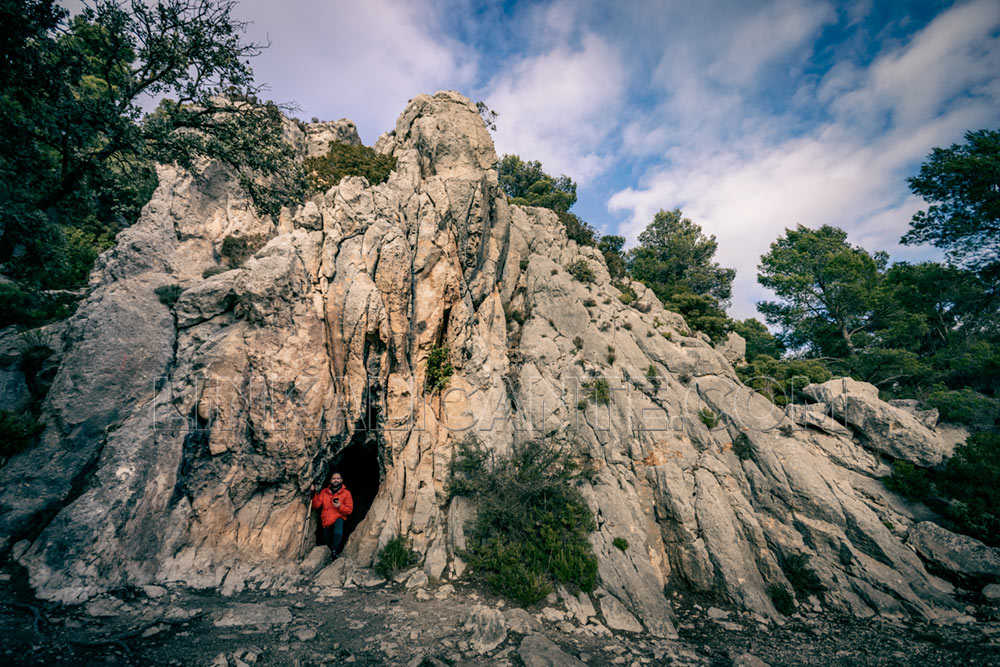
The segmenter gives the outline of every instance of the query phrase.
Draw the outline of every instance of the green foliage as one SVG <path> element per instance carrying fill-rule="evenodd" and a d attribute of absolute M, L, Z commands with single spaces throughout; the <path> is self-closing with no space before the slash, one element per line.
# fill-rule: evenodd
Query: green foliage
<path fill-rule="evenodd" d="M 184 290 L 179 284 L 170 284 L 157 287 L 154 291 L 160 302 L 168 307 L 173 307 L 177 300 Z"/>
<path fill-rule="evenodd" d="M 527 270 L 529 265 L 529 263 L 527 259 L 522 259 L 519 264 L 519 268 L 521 272 L 523 272 Z"/>
<path fill-rule="evenodd" d="M 1000 403 L 996 400 L 965 387 L 955 391 L 939 389 L 929 394 L 923 401 L 925 407 L 938 409 L 940 413 L 940 418 L 944 421 L 961 423 L 980 428 L 989 427 L 993 425 L 1000 410 Z"/>
<path fill-rule="evenodd" d="M 917 176 L 908 179 L 911 190 L 931 204 L 926 211 L 920 211 L 913 216 L 910 229 L 901 240 L 905 244 L 929 243 L 945 250 L 951 260 L 977 268 L 982 268 L 1000 261 L 1000 195 L 998 189 L 1000 166 L 1000 131 L 982 129 L 965 133 L 966 144 L 956 144 L 947 149 L 935 148 L 923 163 Z"/>
<path fill-rule="evenodd" d="M 579 245 L 592 247 L 598 245 L 597 236 L 597 231 L 591 225 L 574 214 L 569 212 L 560 211 L 556 211 L 558 218 L 563 224 L 569 239 L 574 241 Z"/>
<path fill-rule="evenodd" d="M 602 253 L 612 280 L 617 280 L 627 275 L 627 267 L 623 250 L 625 238 L 621 236 L 611 235 L 601 236 L 597 246 Z"/>
<path fill-rule="evenodd" d="M 4 409 L 0 414 L 0 457 L 8 457 L 27 449 L 38 434 L 43 430 L 44 426 L 29 414 L 18 414 Z"/>
<path fill-rule="evenodd" d="M 653 220 L 639 236 L 639 245 L 628 253 L 628 265 L 633 279 L 643 282 L 665 303 L 680 294 L 692 294 L 706 297 L 723 306 L 728 305 L 735 270 L 721 267 L 713 259 L 718 245 L 714 236 L 705 236 L 700 227 L 689 219 L 683 217 L 679 208 L 668 212 L 662 210 L 655 215 Z"/>
<path fill-rule="evenodd" d="M 592 283 L 595 279 L 595 275 L 588 262 L 584 259 L 580 258 L 571 263 L 565 267 L 566 271 L 578 281 L 586 283 Z"/>
<path fill-rule="evenodd" d="M 0 329 L 14 324 L 27 327 L 36 327 L 51 321 L 65 318 L 73 312 L 75 305 L 75 299 L 72 295 L 60 294 L 51 294 L 27 288 L 17 283 L 0 283 Z"/>
<path fill-rule="evenodd" d="M 741 460 L 750 460 L 754 459 L 754 450 L 753 445 L 749 437 L 744 432 L 740 432 L 733 441 L 732 448 L 733 453 Z"/>
<path fill-rule="evenodd" d="M 612 544 L 615 547 L 624 552 L 628 549 L 629 545 L 628 541 L 621 537 L 617 537 L 613 539 Z"/>
<path fill-rule="evenodd" d="M 158 0 L 150 3 L 119 0 L 94 0 L 72 18 L 51 0 L 4 3 L 4 72 L 0 79 L 0 217 L 4 222 L 0 238 L 0 263 L 28 289 L 72 289 L 85 283 L 97 253 L 108 247 L 117 232 L 134 222 L 156 185 L 154 162 L 173 163 L 189 169 L 202 156 L 223 161 L 236 173 L 261 211 L 276 214 L 278 203 L 299 197 L 302 185 L 292 146 L 283 141 L 281 113 L 274 104 L 258 102 L 248 59 L 261 49 L 240 39 L 247 25 L 231 17 L 235 3 L 225 0 Z M 148 113 L 144 108 L 150 98 L 161 98 L 160 106 Z"/>
<path fill-rule="evenodd" d="M 785 235 L 771 244 L 769 252 L 762 256 L 758 268 L 758 282 L 776 293 L 780 300 L 760 302 L 757 307 L 768 323 L 780 327 L 783 342 L 793 348 L 805 347 L 819 355 L 840 356 L 854 353 L 859 335 L 872 329 L 883 305 L 882 279 L 887 261 L 886 253 L 870 254 L 862 248 L 849 245 L 846 231 L 826 225 L 815 230 L 800 225 L 795 229 L 787 229 Z"/>
<path fill-rule="evenodd" d="M 759 356 L 765 355 L 774 358 L 779 358 L 785 353 L 785 348 L 781 341 L 772 335 L 765 325 L 755 318 L 749 318 L 741 321 L 735 320 L 731 322 L 732 331 L 743 337 L 746 342 L 746 353 L 745 357 L 747 362 L 752 362 Z"/>
<path fill-rule="evenodd" d="M 821 595 L 826 589 L 819 577 L 813 569 L 809 567 L 809 556 L 805 554 L 795 554 L 784 559 L 781 563 L 783 572 L 795 591 L 796 597 L 800 600 L 805 600 L 811 595 Z"/>
<path fill-rule="evenodd" d="M 654 389 L 658 389 L 660 385 L 660 376 L 658 371 L 655 365 L 651 364 L 647 367 L 645 374 L 646 378 L 654 388 Z"/>
<path fill-rule="evenodd" d="M 826 382 L 833 377 L 822 361 L 811 359 L 777 359 L 761 354 L 751 363 L 735 369 L 741 381 L 776 404 L 782 406 L 794 401 L 802 388 L 809 384 Z"/>
<path fill-rule="evenodd" d="M 904 460 L 895 460 L 893 466 L 893 472 L 890 476 L 883 478 L 885 485 L 889 488 L 901 494 L 911 501 L 926 502 L 930 497 L 933 491 L 933 487 L 926 470 Z"/>
<path fill-rule="evenodd" d="M 892 475 L 883 479 L 887 487 L 897 491 L 912 501 L 925 503 L 942 515 L 951 529 L 971 536 L 991 546 L 1000 547 L 1000 433 L 992 430 L 972 435 L 965 444 L 959 445 L 943 470 L 922 469 L 904 461 L 895 461 Z"/>
<path fill-rule="evenodd" d="M 418 557 L 408 546 L 405 540 L 400 535 L 389 540 L 379 553 L 374 568 L 383 578 L 390 579 L 397 573 L 418 562 Z"/>
<path fill-rule="evenodd" d="M 435 346 L 429 351 L 425 387 L 430 392 L 440 391 L 445 388 L 453 372 L 453 367 L 449 359 L 449 349 L 444 346 Z"/>
<path fill-rule="evenodd" d="M 709 295 L 696 294 L 689 292 L 680 292 L 673 295 L 664 303 L 664 307 L 683 316 L 688 326 L 692 329 L 707 334 L 713 343 L 717 343 L 725 338 L 731 327 L 732 322 L 720 307 L 718 301 Z"/>
<path fill-rule="evenodd" d="M 268 237 L 261 235 L 236 236 L 231 235 L 226 237 L 220 245 L 219 254 L 227 263 L 230 268 L 236 268 L 242 265 L 265 245 Z"/>
<path fill-rule="evenodd" d="M 573 340 L 573 344 L 576 350 L 582 350 L 584 343 L 583 339 L 579 336 L 575 336 Z"/>
<path fill-rule="evenodd" d="M 390 155 L 379 154 L 371 147 L 331 141 L 329 150 L 325 155 L 306 158 L 303 162 L 310 189 L 314 191 L 325 191 L 338 184 L 345 176 L 362 176 L 372 185 L 384 183 L 396 166 L 398 160 Z"/>
<path fill-rule="evenodd" d="M 580 473 L 567 453 L 546 442 L 516 443 L 509 456 L 497 456 L 477 442 L 468 441 L 461 444 L 451 466 L 450 494 L 468 497 L 476 505 L 477 515 L 468 531 L 466 556 L 472 570 L 484 578 L 494 592 L 508 597 L 525 606 L 535 604 L 551 592 L 554 582 L 572 584 L 584 591 L 593 591 L 597 580 L 597 561 L 587 537 L 597 527 L 593 515 L 574 483 Z"/>
<path fill-rule="evenodd" d="M 610 387 L 608 381 L 603 378 L 598 378 L 584 384 L 587 391 L 587 396 L 595 403 L 601 405 L 608 405 L 610 402 Z"/>
<path fill-rule="evenodd" d="M 698 412 L 699 419 L 707 428 L 712 429 L 716 427 L 719 422 L 719 416 L 710 409 L 708 408 L 703 408 Z"/>
<path fill-rule="evenodd" d="M 767 591 L 776 609 L 785 616 L 789 616 L 795 613 L 795 605 L 793 597 L 784 586 L 775 583 L 768 586 Z"/>
<path fill-rule="evenodd" d="M 590 308 L 594 307 L 598 304 L 597 303 L 593 298 L 588 298 L 586 299 L 582 302 L 585 307 Z"/>
<path fill-rule="evenodd" d="M 537 161 L 524 161 L 516 155 L 504 155 L 496 166 L 501 188 L 514 204 L 543 207 L 564 213 L 568 211 L 576 201 L 576 184 L 566 175 L 554 178 L 543 171 L 541 163 Z"/>

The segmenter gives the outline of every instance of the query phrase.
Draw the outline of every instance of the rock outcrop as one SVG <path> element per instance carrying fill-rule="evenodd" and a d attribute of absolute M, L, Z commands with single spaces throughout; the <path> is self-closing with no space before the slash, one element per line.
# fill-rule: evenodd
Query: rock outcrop
<path fill-rule="evenodd" d="M 932 437 L 904 449 L 892 423 L 906 415 L 906 434 L 928 431 L 916 418 L 869 395 L 816 389 L 834 413 L 791 416 L 740 383 L 729 361 L 638 283 L 630 306 L 619 300 L 599 250 L 572 242 L 551 210 L 510 205 L 498 186 L 493 144 L 473 104 L 454 92 L 414 98 L 376 150 L 397 157 L 397 168 L 383 185 L 352 176 L 274 221 L 257 216 L 230 173 L 215 164 L 204 165 L 197 177 L 167 166 L 159 170 L 160 185 L 141 217 L 98 262 L 89 295 L 63 330 L 61 363 L 44 404 L 45 433 L 41 443 L 0 468 L 0 553 L 24 537 L 32 544 L 20 559 L 41 598 L 76 603 L 109 588 L 172 582 L 230 592 L 291 586 L 303 575 L 299 563 L 315 546 L 306 489 L 331 461 L 347 470 L 359 518 L 334 575 L 345 582 L 391 538 L 403 534 L 421 557 L 422 577 L 460 577 L 468 503 L 445 493 L 450 459 L 469 432 L 500 453 L 519 440 L 549 438 L 579 447 L 598 472 L 583 491 L 598 520 L 591 541 L 599 560 L 600 589 L 592 600 L 576 600 L 615 627 L 671 637 L 675 623 L 664 589 L 711 591 L 764 618 L 778 618 L 768 588 L 792 588 L 782 566 L 801 553 L 826 587 L 823 606 L 863 616 L 877 614 L 948 621 L 959 607 L 900 536 L 911 523 L 876 479 L 885 469 L 877 453 L 913 454 L 922 462 L 941 461 Z M 269 239 L 244 265 L 219 272 L 222 242 L 230 236 Z M 425 392 L 430 352 L 444 347 L 455 370 L 444 393 Z M 162 304 L 155 289 L 171 284 L 184 289 L 174 305 Z M 586 261 L 595 280 L 580 283 L 564 267 Z M 606 381 L 606 399 L 594 391 Z"/>

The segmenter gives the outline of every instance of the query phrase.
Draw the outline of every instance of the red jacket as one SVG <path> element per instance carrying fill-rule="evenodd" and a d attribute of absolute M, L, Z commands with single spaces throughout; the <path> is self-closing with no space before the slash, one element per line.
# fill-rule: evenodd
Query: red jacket
<path fill-rule="evenodd" d="M 337 519 L 345 519 L 353 512 L 353 500 L 349 491 L 342 485 L 336 493 L 330 491 L 329 487 L 325 487 L 312 497 L 312 508 L 321 509 L 320 520 L 323 527 L 327 527 L 333 525 Z M 334 497 L 340 500 L 339 508 L 333 504 Z"/>

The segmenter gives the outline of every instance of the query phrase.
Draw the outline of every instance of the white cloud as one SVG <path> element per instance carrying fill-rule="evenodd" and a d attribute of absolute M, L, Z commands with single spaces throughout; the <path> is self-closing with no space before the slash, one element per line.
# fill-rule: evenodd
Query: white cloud
<path fill-rule="evenodd" d="M 686 130 L 637 188 L 624 188 L 609 198 L 609 209 L 629 214 L 620 231 L 633 240 L 660 208 L 678 207 L 720 240 L 718 261 L 738 270 L 731 313 L 739 317 L 754 315 L 753 302 L 766 296 L 754 281 L 759 257 L 787 226 L 832 224 L 847 229 L 852 241 L 872 250 L 887 249 L 898 259 L 917 259 L 933 254 L 926 249 L 900 248 L 898 241 L 921 202 L 906 193 L 905 178 L 933 147 L 960 141 L 964 131 L 990 125 L 998 120 L 1000 72 L 995 68 L 1000 42 L 995 34 L 1000 18 L 1000 6 L 983 2 L 960 6 L 941 14 L 906 44 L 885 50 L 867 69 L 844 62 L 833 67 L 817 89 L 815 104 L 828 102 L 829 120 L 796 137 L 774 132 L 781 119 L 764 110 L 739 107 L 746 123 L 730 137 L 718 128 L 719 117 L 710 112 L 701 121 L 688 110 L 676 117 Z M 656 141 L 663 131 L 649 122 L 645 138 L 639 123 L 625 131 L 627 142 Z M 679 82 L 681 90 L 692 90 L 699 104 L 712 105 L 712 90 L 689 80 Z M 731 90 L 717 96 L 720 107 L 732 110 Z"/>
<path fill-rule="evenodd" d="M 437 27 L 434 5 L 428 1 L 384 0 L 274 3 L 269 0 L 243 0 L 233 13 L 254 19 L 247 36 L 257 41 L 268 39 L 273 45 L 253 62 L 257 79 L 270 83 L 270 96 L 279 101 L 294 101 L 301 107 L 303 115 L 331 119 L 347 116 L 357 123 L 364 142 L 372 143 L 381 132 L 390 130 L 409 99 L 422 92 L 431 93 L 441 89 L 467 89 L 473 82 L 477 65 L 477 53 L 447 36 Z"/>
<path fill-rule="evenodd" d="M 622 103 L 626 85 L 626 72 L 618 53 L 603 40 L 589 32 L 581 37 L 579 47 L 575 48 L 565 42 L 537 56 L 527 57 L 509 65 L 488 84 L 486 98 L 487 105 L 499 114 L 495 141 L 499 153 L 514 153 L 526 159 L 540 160 L 548 173 L 569 175 L 583 185 L 607 167 L 606 139 L 615 126 L 615 118 Z"/>

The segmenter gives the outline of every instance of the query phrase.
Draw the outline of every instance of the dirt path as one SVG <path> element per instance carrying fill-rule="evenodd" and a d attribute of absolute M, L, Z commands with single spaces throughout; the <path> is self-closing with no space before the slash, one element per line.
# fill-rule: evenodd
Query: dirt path
<path fill-rule="evenodd" d="M 216 665 L 220 666 L 279 665 L 306 667 L 317 665 L 521 665 L 525 664 L 652 665 L 755 665 L 755 658 L 772 665 L 1000 665 L 1000 616 L 993 610 L 977 609 L 979 622 L 951 627 L 899 624 L 883 620 L 860 621 L 821 614 L 799 614 L 781 626 L 763 626 L 744 614 L 676 600 L 679 640 L 660 640 L 625 632 L 608 632 L 597 618 L 583 624 L 556 604 L 527 612 L 516 610 L 470 583 L 412 588 L 394 582 L 367 589 L 350 588 L 304 589 L 274 594 L 247 592 L 228 598 L 185 590 L 122 591 L 81 606 L 52 608 L 32 599 L 23 586 L 23 571 L 8 570 L 0 598 L 0 665 Z M 531 662 L 546 654 L 542 634 L 563 651 L 551 654 L 563 662 Z"/>

